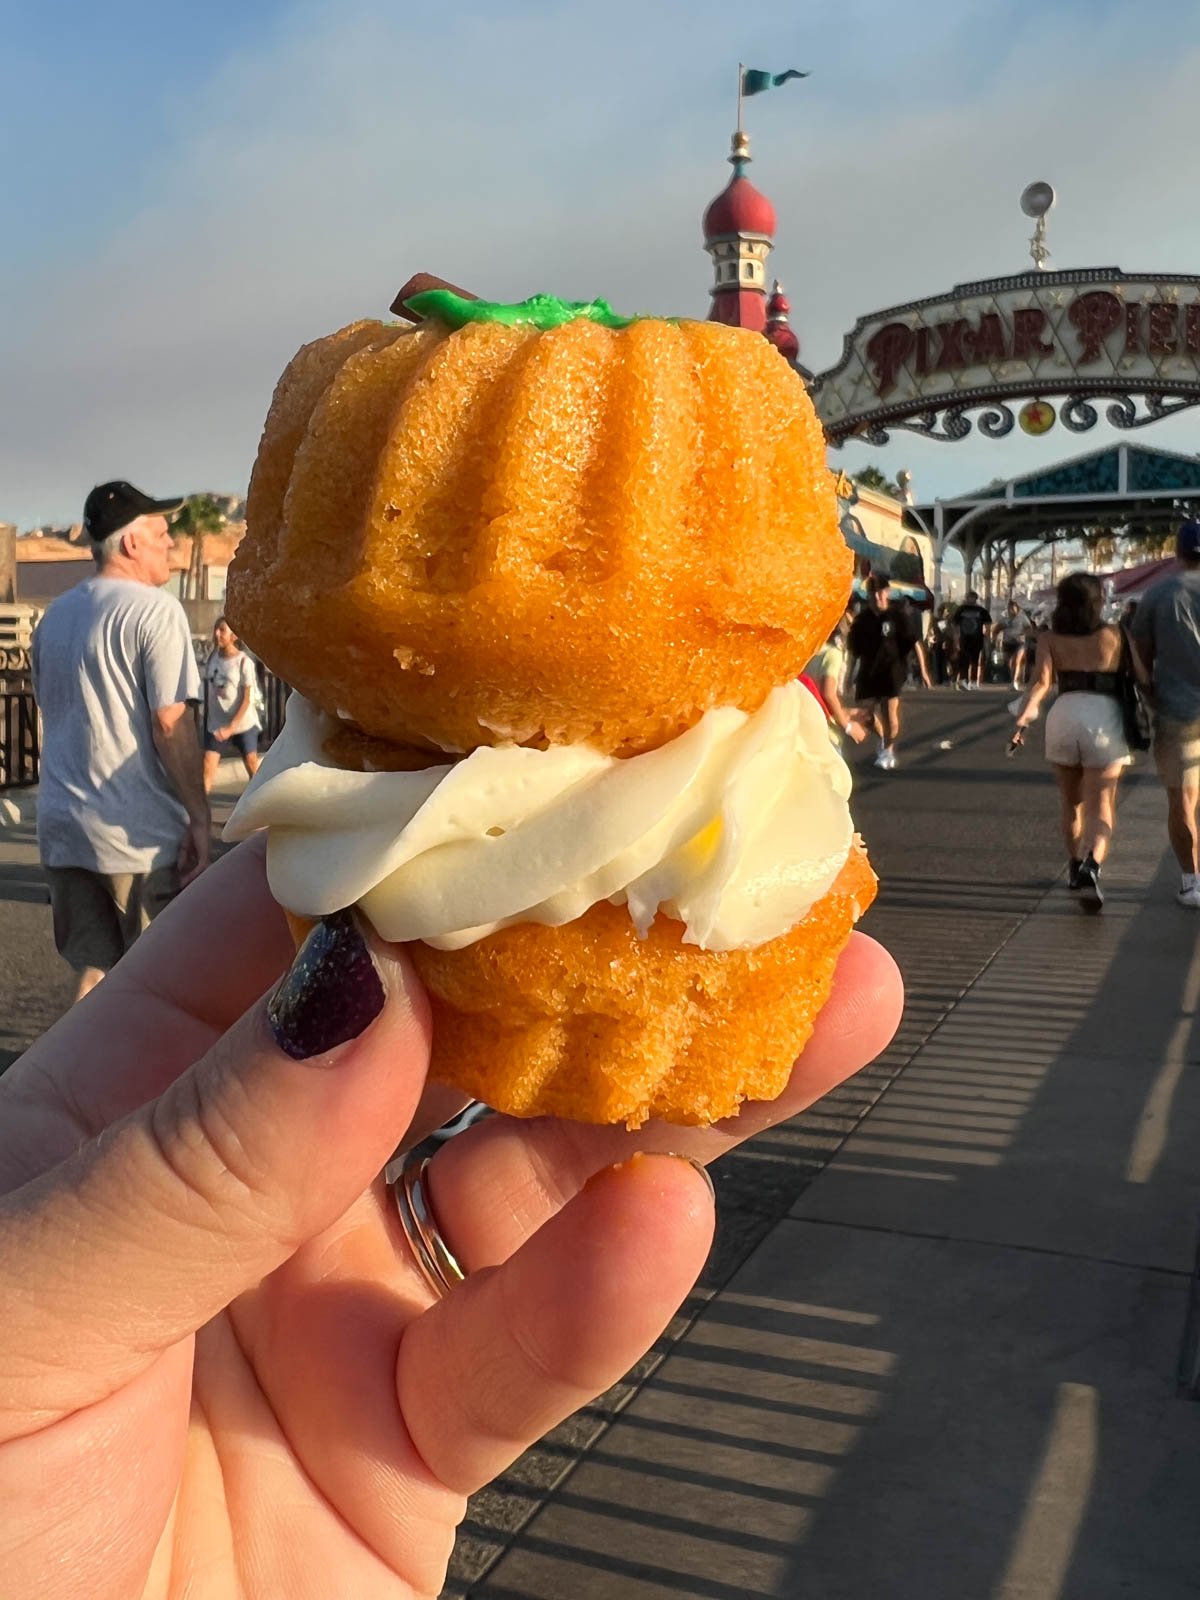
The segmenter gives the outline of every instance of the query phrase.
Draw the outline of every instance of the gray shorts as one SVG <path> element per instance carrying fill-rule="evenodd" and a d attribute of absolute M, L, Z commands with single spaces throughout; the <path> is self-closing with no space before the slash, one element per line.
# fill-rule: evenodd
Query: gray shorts
<path fill-rule="evenodd" d="M 141 874 L 105 874 L 81 868 L 43 868 L 50 891 L 54 937 L 57 951 L 77 973 L 89 968 L 109 971 L 152 920 L 179 891 L 178 872 L 173 865 Z"/>
<path fill-rule="evenodd" d="M 1200 786 L 1200 721 L 1185 722 L 1160 715 L 1155 718 L 1154 757 L 1160 780 L 1167 789 L 1194 789 Z"/>

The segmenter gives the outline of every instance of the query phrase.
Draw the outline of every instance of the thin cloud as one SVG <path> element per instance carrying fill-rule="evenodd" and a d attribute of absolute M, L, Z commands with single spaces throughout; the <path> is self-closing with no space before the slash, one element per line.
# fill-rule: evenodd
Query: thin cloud
<path fill-rule="evenodd" d="M 244 487 L 276 375 L 299 343 L 360 315 L 381 315 L 409 272 L 424 267 L 501 298 L 546 289 L 580 297 L 603 294 L 621 308 L 705 316 L 710 270 L 699 239 L 701 211 L 729 174 L 723 163 L 733 108 L 719 105 L 728 13 L 714 2 L 688 7 L 686 38 L 671 7 L 661 15 L 621 0 L 601 27 L 582 24 L 579 8 L 550 4 L 515 7 L 503 23 L 487 7 L 455 8 L 420 33 L 391 7 L 313 3 L 288 14 L 266 45 L 229 61 L 181 105 L 163 137 L 146 203 L 89 258 L 52 263 L 33 285 L 23 273 L 21 313 L 0 336 L 0 361 L 8 378 L 0 438 L 0 517 L 70 519 L 90 483 L 117 473 L 169 489 Z M 1154 7 L 1103 16 L 1082 41 L 1073 6 L 997 34 L 984 5 L 930 7 L 928 35 L 915 41 L 895 9 L 881 1 L 847 6 L 812 30 L 779 32 L 780 7 L 765 6 L 744 52 L 770 65 L 816 65 L 815 78 L 751 108 L 757 179 L 781 216 L 774 266 L 789 288 L 806 362 L 829 365 L 858 314 L 970 278 L 1022 268 L 1027 230 L 1015 198 L 1032 177 L 1050 177 L 1063 197 L 1050 225 L 1054 263 L 1180 269 L 1200 255 L 1184 162 L 1147 182 L 1147 153 L 1188 149 L 1190 97 L 1200 53 L 1177 51 L 1168 67 L 1141 56 Z M 914 467 L 922 493 L 985 480 L 1083 447 L 1054 433 L 1042 440 L 938 448 L 905 438 L 871 460 Z"/>

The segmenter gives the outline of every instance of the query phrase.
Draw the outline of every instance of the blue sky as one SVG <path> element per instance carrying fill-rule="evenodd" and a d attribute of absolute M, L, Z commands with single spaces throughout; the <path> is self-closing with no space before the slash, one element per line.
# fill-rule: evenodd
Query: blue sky
<path fill-rule="evenodd" d="M 1048 177 L 1061 192 L 1050 235 L 1055 264 L 1200 271 L 1200 234 L 1190 157 L 1200 21 L 1190 0 L 1147 0 L 1144 4 L 932 0 L 900 10 L 889 0 L 845 0 L 837 6 L 697 0 L 693 3 L 403 5 L 396 0 L 216 0 L 204 5 L 0 3 L 6 72 L 0 106 L 0 298 L 0 520 L 71 520 L 92 482 L 120 474 L 159 491 L 244 488 L 275 377 L 299 343 L 361 315 L 384 315 L 397 285 L 422 267 L 499 297 L 545 289 L 581 297 L 602 293 L 622 308 L 705 315 L 710 266 L 700 247 L 699 215 L 725 179 L 737 63 L 812 69 L 812 79 L 749 102 L 755 179 L 775 202 L 781 221 L 773 265 L 787 285 L 808 364 L 829 366 L 859 313 L 1023 266 L 1028 228 L 1015 199 L 1032 177 Z M 1044 439 L 940 446 L 903 438 L 886 452 L 847 449 L 844 462 L 911 467 L 919 495 L 954 491 L 1101 443 L 1100 429 L 1080 441 L 1056 431 Z M 1144 434 L 1171 448 L 1200 449 L 1197 426 L 1186 419 Z"/>

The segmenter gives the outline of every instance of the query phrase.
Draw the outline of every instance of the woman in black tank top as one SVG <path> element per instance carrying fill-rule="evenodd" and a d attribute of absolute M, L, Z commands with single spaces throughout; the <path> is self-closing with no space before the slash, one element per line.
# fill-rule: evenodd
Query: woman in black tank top
<path fill-rule="evenodd" d="M 1101 868 L 1110 847 L 1115 825 L 1116 795 L 1120 775 L 1132 758 L 1125 736 L 1121 696 L 1126 654 L 1121 631 L 1103 622 L 1103 588 L 1092 574 L 1074 573 L 1060 581 L 1050 629 L 1038 638 L 1035 670 L 1018 708 L 1012 749 L 1021 747 L 1026 729 L 1036 718 L 1042 701 L 1054 687 L 1059 692 L 1046 720 L 1046 756 L 1053 766 L 1060 793 L 1062 831 L 1068 854 L 1068 888 L 1079 893 L 1084 910 L 1095 912 L 1102 908 Z"/>

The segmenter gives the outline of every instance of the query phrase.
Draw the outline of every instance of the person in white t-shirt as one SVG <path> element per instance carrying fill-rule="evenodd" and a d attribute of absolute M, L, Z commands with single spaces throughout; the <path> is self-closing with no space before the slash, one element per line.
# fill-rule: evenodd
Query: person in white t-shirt
<path fill-rule="evenodd" d="M 53 601 L 34 636 L 32 670 L 43 728 L 38 816 L 39 850 L 51 897 L 56 947 L 77 976 L 75 998 L 82 998 L 104 977 L 161 907 L 208 864 L 210 822 L 192 708 L 202 693 L 188 623 L 180 602 L 166 592 L 172 543 L 167 519 L 183 502 L 177 497 L 157 501 L 122 479 L 93 488 L 85 503 L 83 525 L 95 557 L 97 573 Z"/>
<path fill-rule="evenodd" d="M 224 755 L 240 753 L 248 775 L 252 777 L 260 764 L 257 750 L 260 731 L 256 670 L 254 662 L 240 648 L 239 642 L 225 618 L 221 616 L 214 626 L 213 635 L 215 647 L 205 667 L 206 697 L 207 701 L 203 775 L 205 792 L 211 791 L 219 763 Z"/>
<path fill-rule="evenodd" d="M 804 673 L 818 689 L 824 702 L 831 724 L 844 737 L 857 745 L 867 738 L 868 728 L 859 714 L 846 708 L 844 700 L 848 664 L 845 640 L 850 624 L 850 613 L 846 612 L 822 649 L 811 659 Z"/>

